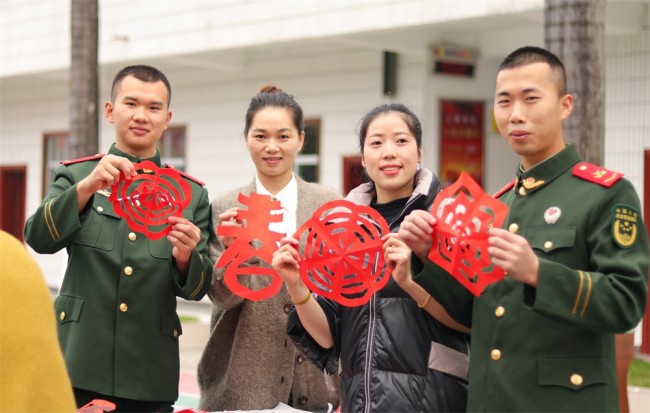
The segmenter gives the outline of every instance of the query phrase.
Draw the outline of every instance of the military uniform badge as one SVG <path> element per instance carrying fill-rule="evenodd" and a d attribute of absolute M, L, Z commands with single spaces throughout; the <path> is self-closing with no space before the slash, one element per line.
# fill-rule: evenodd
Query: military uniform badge
<path fill-rule="evenodd" d="M 633 246 L 637 238 L 639 217 L 639 213 L 635 208 L 625 205 L 614 205 L 613 212 L 612 227 L 612 233 L 614 240 L 618 246 L 625 249 Z"/>

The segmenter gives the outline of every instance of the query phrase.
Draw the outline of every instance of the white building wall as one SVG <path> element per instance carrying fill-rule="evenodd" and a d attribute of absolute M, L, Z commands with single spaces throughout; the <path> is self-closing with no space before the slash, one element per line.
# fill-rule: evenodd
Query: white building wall
<path fill-rule="evenodd" d="M 606 98 L 605 121 L 606 132 L 605 149 L 605 167 L 622 172 L 634 185 L 643 203 L 643 183 L 650 178 L 643 175 L 643 149 L 650 149 L 650 30 L 646 30 L 638 34 L 609 38 L 606 43 Z"/>
<path fill-rule="evenodd" d="M 173 56 L 208 50 L 221 50 L 296 40 L 340 35 L 350 33 L 420 25 L 428 23 L 515 12 L 543 8 L 543 0 L 313 0 L 309 1 L 287 0 L 213 0 L 169 1 L 100 0 L 100 63 L 106 63 L 137 59 L 141 60 L 161 55 Z M 0 76 L 67 68 L 70 45 L 69 34 L 70 2 L 62 0 L 3 0 L 0 9 Z"/>

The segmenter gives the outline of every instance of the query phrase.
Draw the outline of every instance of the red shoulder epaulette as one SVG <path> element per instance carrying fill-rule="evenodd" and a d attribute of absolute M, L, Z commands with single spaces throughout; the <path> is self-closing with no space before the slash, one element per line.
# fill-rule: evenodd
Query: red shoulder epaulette
<path fill-rule="evenodd" d="M 164 166 L 176 170 L 179 174 L 188 179 L 202 186 L 205 186 L 205 183 L 196 178 L 191 176 L 184 172 L 176 168 L 172 165 L 165 162 Z"/>
<path fill-rule="evenodd" d="M 514 178 L 513 180 L 508 183 L 502 188 L 493 195 L 493 198 L 498 198 L 513 187 L 515 185 L 517 178 Z"/>
<path fill-rule="evenodd" d="M 97 154 L 95 155 L 90 156 L 69 160 L 61 161 L 60 164 L 65 165 L 69 165 L 93 160 L 100 159 L 106 155 L 104 154 Z"/>
<path fill-rule="evenodd" d="M 618 172 L 612 171 L 588 162 L 580 162 L 573 167 L 573 175 L 585 180 L 595 183 L 608 188 L 623 177 L 623 174 Z"/>

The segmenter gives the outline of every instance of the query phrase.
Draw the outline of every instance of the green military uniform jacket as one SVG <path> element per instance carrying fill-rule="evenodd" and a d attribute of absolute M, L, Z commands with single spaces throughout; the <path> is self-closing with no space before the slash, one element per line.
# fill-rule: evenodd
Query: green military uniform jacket
<path fill-rule="evenodd" d="M 568 145 L 563 151 L 525 172 L 520 171 L 514 185 L 499 197 L 510 207 L 505 227 L 527 239 L 540 260 L 538 287 L 534 288 L 506 278 L 487 287 L 479 297 L 475 297 L 438 266 L 430 262 L 414 279 L 448 310 L 451 316 L 472 328 L 468 411 L 570 411 L 574 412 L 619 411 L 615 365 L 615 333 L 625 333 L 637 324 L 643 315 L 647 300 L 649 253 L 648 238 L 639 210 L 639 200 L 630 182 L 601 167 L 586 179 L 575 176 L 574 171 L 590 170 L 582 164 L 574 148 Z"/>
<path fill-rule="evenodd" d="M 209 289 L 213 264 L 208 257 L 210 210 L 207 189 L 187 177 L 192 191 L 192 201 L 182 214 L 201 229 L 201 241 L 192 253 L 187 278 L 181 275 L 175 265 L 169 241 L 164 237 L 155 241 L 149 240 L 144 234 L 133 232 L 114 210 L 107 191 L 99 191 L 92 196 L 81 213 L 77 213 L 76 184 L 94 169 L 99 160 L 95 157 L 90 160 L 59 166 L 54 173 L 54 180 L 49 193 L 34 215 L 28 219 L 25 229 L 25 240 L 38 253 L 54 253 L 65 247 L 69 257 L 62 286 L 55 302 L 59 337 L 73 386 L 79 388 L 114 396 L 147 401 L 175 401 L 178 395 L 179 367 L 178 336 L 183 332 L 176 310 L 176 297 L 199 301 Z M 133 162 L 141 161 L 116 149 L 114 144 L 108 153 L 129 158 Z M 160 166 L 160 159 L 157 151 L 151 161 Z"/>

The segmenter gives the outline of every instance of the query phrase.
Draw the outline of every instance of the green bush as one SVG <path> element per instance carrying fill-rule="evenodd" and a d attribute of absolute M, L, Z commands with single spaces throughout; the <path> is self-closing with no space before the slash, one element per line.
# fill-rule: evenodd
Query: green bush
<path fill-rule="evenodd" d="M 630 366 L 628 374 L 628 385 L 632 386 L 645 387 L 650 387 L 650 363 L 638 358 L 633 360 Z"/>

